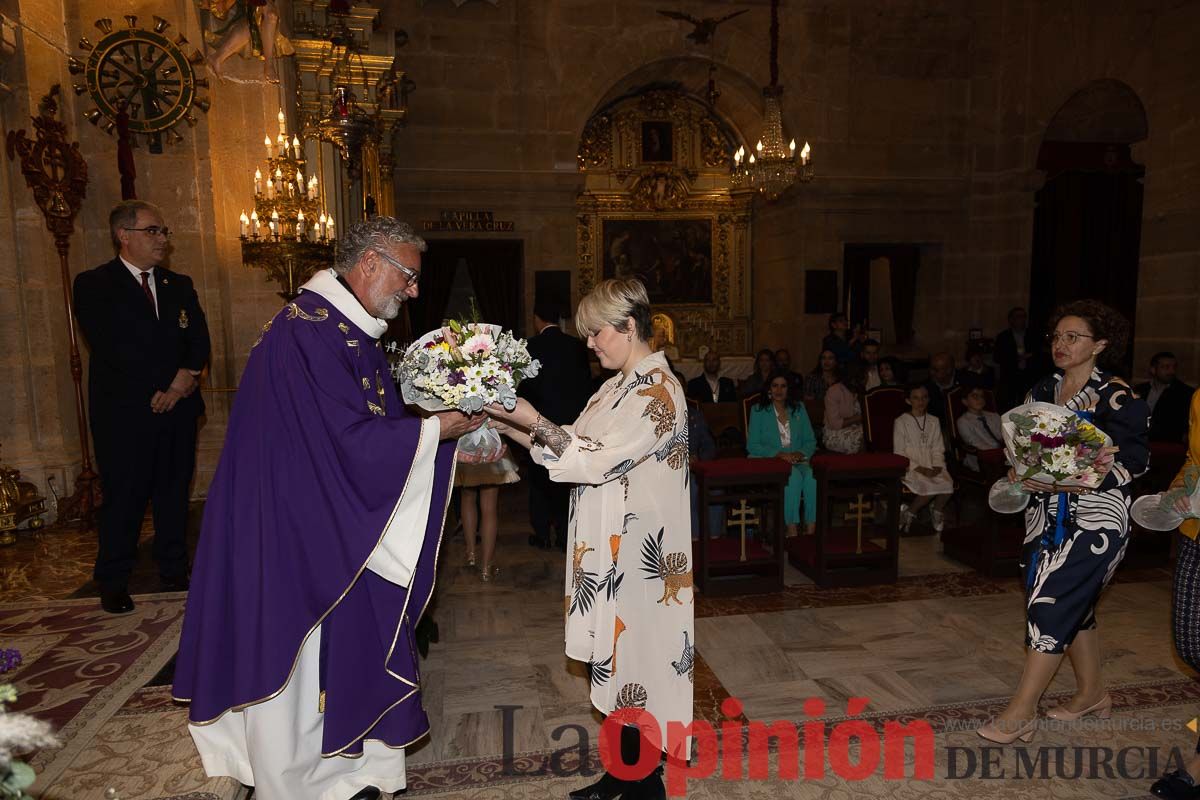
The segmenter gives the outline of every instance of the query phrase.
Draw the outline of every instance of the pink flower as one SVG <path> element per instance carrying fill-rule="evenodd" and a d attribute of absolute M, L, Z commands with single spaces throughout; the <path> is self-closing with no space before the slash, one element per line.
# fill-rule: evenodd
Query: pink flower
<path fill-rule="evenodd" d="M 494 343 L 491 336 L 485 333 L 478 333 L 469 337 L 463 345 L 462 349 L 465 355 L 488 354 L 494 349 Z"/>

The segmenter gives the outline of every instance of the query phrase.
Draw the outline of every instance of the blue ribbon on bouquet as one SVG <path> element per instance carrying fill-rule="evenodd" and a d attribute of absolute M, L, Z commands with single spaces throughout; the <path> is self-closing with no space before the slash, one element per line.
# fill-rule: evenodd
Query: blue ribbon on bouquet
<path fill-rule="evenodd" d="M 1027 589 L 1032 590 L 1040 553 L 1044 549 L 1057 548 L 1061 546 L 1066 537 L 1066 526 L 1069 520 L 1069 493 L 1061 492 L 1058 496 L 1058 500 L 1054 531 L 1052 540 L 1044 531 L 1041 541 L 1039 550 L 1033 554 L 1027 575 Z M 1089 422 L 1094 422 L 1094 411 L 1075 411 L 1076 415 L 1083 420 Z"/>

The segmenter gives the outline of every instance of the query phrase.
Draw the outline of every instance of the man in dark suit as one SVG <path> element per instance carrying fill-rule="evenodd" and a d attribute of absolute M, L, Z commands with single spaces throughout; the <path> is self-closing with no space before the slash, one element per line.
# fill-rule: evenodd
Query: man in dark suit
<path fill-rule="evenodd" d="M 557 322 L 560 317 L 559 307 L 541 298 L 534 305 L 534 322 L 537 334 L 528 341 L 529 354 L 540 361 L 541 368 L 538 375 L 521 383 L 517 393 L 527 399 L 550 421 L 559 426 L 575 422 L 592 394 L 592 379 L 586 346 L 578 339 L 562 331 Z M 546 468 L 531 463 L 529 474 L 530 521 L 534 532 L 529 538 L 530 546 L 549 547 L 551 525 L 555 528 L 556 544 L 561 550 L 566 547 L 570 485 L 551 481 Z"/>
<path fill-rule="evenodd" d="M 929 394 L 928 412 L 936 416 L 945 425 L 949 410 L 947 405 L 946 396 L 952 388 L 958 385 L 954 359 L 949 353 L 939 352 L 931 356 L 930 360 L 928 380 L 924 384 Z"/>
<path fill-rule="evenodd" d="M 704 356 L 704 373 L 687 382 L 686 393 L 687 397 L 699 403 L 737 402 L 737 389 L 732 379 L 720 376 L 721 364 L 721 356 L 714 350 L 709 350 Z"/>
<path fill-rule="evenodd" d="M 1025 308 L 1015 307 L 1009 311 L 1008 318 L 1009 328 L 996 335 L 994 347 L 994 359 L 1000 371 L 999 379 L 1000 389 L 998 400 L 1002 411 L 1023 403 L 1026 394 L 1040 376 L 1038 374 L 1042 342 L 1037 333 L 1028 327 L 1028 316 Z"/>
<path fill-rule="evenodd" d="M 1164 351 L 1154 354 L 1150 362 L 1150 381 L 1136 385 L 1133 390 L 1140 397 L 1146 400 L 1151 409 L 1149 436 L 1150 441 L 1174 442 L 1184 442 L 1188 436 L 1190 403 L 1194 389 L 1176 378 L 1177 360 L 1173 352 Z"/>
<path fill-rule="evenodd" d="M 160 265 L 168 253 L 168 229 L 158 208 L 142 201 L 125 201 L 114 207 L 109 218 L 111 237 L 119 255 L 108 263 L 78 275 L 74 283 L 75 311 L 89 346 L 89 416 L 103 488 L 103 503 L 99 511 L 99 550 L 93 574 L 100 586 L 102 607 L 111 614 L 133 611 L 127 584 L 137 558 L 138 539 L 147 503 L 152 502 L 155 533 L 154 552 L 164 591 L 186 591 L 189 582 L 186 525 L 191 480 L 194 472 L 197 420 L 204 410 L 197 379 L 211 353 L 205 317 L 190 278 Z"/>

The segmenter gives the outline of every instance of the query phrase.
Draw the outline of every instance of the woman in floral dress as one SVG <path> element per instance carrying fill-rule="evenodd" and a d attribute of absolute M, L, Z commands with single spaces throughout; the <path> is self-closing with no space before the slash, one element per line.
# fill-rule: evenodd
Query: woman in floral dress
<path fill-rule="evenodd" d="M 1064 652 L 1070 657 L 1077 684 L 1075 696 L 1047 713 L 1051 718 L 1068 722 L 1090 713 L 1106 717 L 1111 713 L 1111 698 L 1104 689 L 1094 605 L 1124 556 L 1128 538 L 1132 480 L 1148 468 L 1148 406 L 1117 376 L 1098 367 L 1118 364 L 1128 339 L 1129 324 L 1118 312 L 1097 301 L 1083 300 L 1059 307 L 1050 323 L 1054 332 L 1048 336 L 1057 372 L 1039 382 L 1025 400 L 1061 404 L 1109 435 L 1118 451 L 1097 465 L 1104 479 L 1094 490 L 1072 489 L 1026 480 L 1023 485 L 1034 494 L 1025 513 L 1026 533 L 1021 572 L 1026 594 L 1026 661 L 1017 691 L 1005 710 L 991 723 L 978 730 L 982 738 L 1001 743 L 1030 739 L 1037 727 L 1037 703 L 1060 665 Z"/>
<path fill-rule="evenodd" d="M 664 749 L 668 722 L 692 722 L 694 637 L 687 411 L 684 391 L 661 352 L 651 352 L 650 306 L 644 286 L 637 280 L 604 280 L 578 306 L 576 324 L 603 366 L 618 373 L 601 386 L 574 424 L 560 427 L 546 420 L 525 399 L 510 413 L 496 406 L 488 409 L 511 439 L 530 448 L 533 459 L 547 468 L 553 481 L 573 483 L 566 582 L 563 602 L 566 621 L 566 655 L 590 665 L 591 701 L 605 715 L 624 708 L 645 709 L 657 722 Z M 623 781 L 607 773 L 596 783 L 571 793 L 571 797 L 598 800 L 620 796 L 625 799 L 666 797 L 659 769 L 640 781 Z M 641 747 L 637 727 L 624 726 L 621 737 L 621 755 L 626 764 L 635 764 Z M 686 759 L 683 744 L 670 756 Z"/>

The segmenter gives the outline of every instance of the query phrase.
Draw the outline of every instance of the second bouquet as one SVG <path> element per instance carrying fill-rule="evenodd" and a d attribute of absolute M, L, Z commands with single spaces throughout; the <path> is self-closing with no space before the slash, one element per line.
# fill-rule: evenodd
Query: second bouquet
<path fill-rule="evenodd" d="M 1097 488 L 1103 477 L 1096 463 L 1113 450 L 1111 438 L 1093 424 L 1083 419 L 1070 409 L 1050 403 L 1033 402 L 1015 408 L 1002 415 L 1002 427 L 1007 458 L 1017 475 L 1017 482 L 1012 482 L 1006 477 L 996 481 L 989 493 L 989 504 L 993 510 L 1003 513 L 1017 513 L 1028 505 L 1029 494 L 1020 481 L 1031 480 L 1067 488 Z"/>

